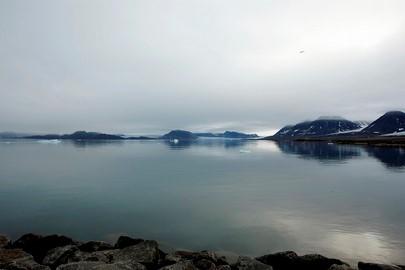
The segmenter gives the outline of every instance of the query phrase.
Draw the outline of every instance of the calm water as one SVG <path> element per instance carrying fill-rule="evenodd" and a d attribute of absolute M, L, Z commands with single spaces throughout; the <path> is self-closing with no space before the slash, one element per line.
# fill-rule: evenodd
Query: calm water
<path fill-rule="evenodd" d="M 293 143 L 281 144 L 263 141 L 225 141 L 208 139 L 189 145 L 173 145 L 162 142 L 106 142 L 102 143 L 64 142 L 55 144 L 33 141 L 0 141 L 0 232 L 15 238 L 26 232 L 66 234 L 81 240 L 98 239 L 114 241 L 118 235 L 125 234 L 157 240 L 166 246 L 198 250 L 207 249 L 253 255 L 291 249 L 301 253 L 315 252 L 352 261 L 366 259 L 370 261 L 405 263 L 405 150 L 394 148 L 368 148 L 357 146 L 342 146 L 313 143 Z"/>

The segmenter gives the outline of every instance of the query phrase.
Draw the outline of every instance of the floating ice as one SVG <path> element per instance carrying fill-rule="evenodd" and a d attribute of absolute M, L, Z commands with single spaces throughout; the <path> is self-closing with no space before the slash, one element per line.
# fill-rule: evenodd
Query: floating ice
<path fill-rule="evenodd" d="M 58 144 L 62 141 L 57 139 L 52 139 L 50 140 L 40 140 L 36 141 L 39 143 L 48 144 Z"/>

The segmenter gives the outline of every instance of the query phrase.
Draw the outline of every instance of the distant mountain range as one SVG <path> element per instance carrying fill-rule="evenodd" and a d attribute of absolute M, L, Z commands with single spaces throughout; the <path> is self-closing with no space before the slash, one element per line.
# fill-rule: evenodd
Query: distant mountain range
<path fill-rule="evenodd" d="M 405 113 L 400 111 L 392 111 L 386 113 L 371 123 L 363 121 L 350 121 L 340 117 L 321 117 L 315 120 L 302 122 L 294 125 L 288 125 L 279 130 L 275 135 L 266 137 L 261 139 L 268 140 L 313 140 L 355 143 L 366 143 L 373 141 L 380 143 L 405 143 Z M 78 131 L 71 134 L 57 135 L 59 134 L 33 135 L 11 132 L 6 132 L 0 133 L 0 138 L 5 139 L 16 139 L 20 138 L 44 140 L 154 140 L 158 139 L 163 140 L 172 140 L 191 141 L 201 137 L 214 138 L 245 139 L 257 139 L 260 137 L 256 134 L 249 134 L 233 131 L 226 131 L 222 133 L 195 133 L 184 130 L 173 130 L 159 137 L 147 137 L 143 136 L 137 137 L 132 137 L 94 132 Z"/>
<path fill-rule="evenodd" d="M 221 138 L 240 139 L 245 139 L 256 138 L 260 137 L 256 134 L 247 134 L 239 132 L 233 131 L 226 131 L 223 133 L 193 133 L 189 131 L 181 130 L 174 130 L 166 134 L 161 137 L 163 139 L 167 139 L 171 140 L 175 139 L 180 140 L 192 140 L 196 139 L 200 137 L 213 138 Z"/>
<path fill-rule="evenodd" d="M 402 137 L 405 137 L 405 113 L 400 111 L 392 111 L 386 113 L 373 122 L 365 126 L 366 122 L 354 122 L 341 118 L 320 118 L 316 120 L 299 123 L 295 125 L 286 126 L 279 130 L 275 135 L 263 138 L 270 140 L 325 140 L 339 142 L 351 142 L 366 143 L 372 140 L 376 142 L 393 142 L 394 140 L 399 143 L 402 143 Z M 393 140 L 391 137 L 399 137 Z"/>
<path fill-rule="evenodd" d="M 38 135 L 28 136 L 23 138 L 29 139 L 50 140 L 126 140 L 147 139 L 151 139 L 153 138 L 145 137 L 123 137 L 123 136 L 107 134 L 95 132 L 78 131 L 71 134 L 58 135 L 56 134 Z"/>
<path fill-rule="evenodd" d="M 199 137 L 203 137 L 224 138 L 234 138 L 244 139 L 252 138 L 256 138 L 260 137 L 256 134 L 249 134 L 233 131 L 226 131 L 223 133 L 195 133 L 195 135 Z"/>
<path fill-rule="evenodd" d="M 7 139 L 20 138 L 30 136 L 33 134 L 24 133 L 10 132 L 9 132 L 0 132 L 0 139 Z"/>
<path fill-rule="evenodd" d="M 154 140 L 158 139 L 165 140 L 194 140 L 200 137 L 227 138 L 240 139 L 255 138 L 259 136 L 255 134 L 248 134 L 232 131 L 227 131 L 223 133 L 193 133 L 189 131 L 181 130 L 173 130 L 168 133 L 162 136 L 156 138 L 152 137 L 141 136 L 137 137 L 130 137 L 123 135 L 117 135 L 94 132 L 78 131 L 71 134 L 53 134 L 37 135 L 23 134 L 11 132 L 6 132 L 0 133 L 0 139 L 22 139 L 53 140 Z"/>
<path fill-rule="evenodd" d="M 189 131 L 181 130 L 174 130 L 162 136 L 161 135 L 161 139 L 168 140 L 194 140 L 198 138 L 196 135 Z"/>

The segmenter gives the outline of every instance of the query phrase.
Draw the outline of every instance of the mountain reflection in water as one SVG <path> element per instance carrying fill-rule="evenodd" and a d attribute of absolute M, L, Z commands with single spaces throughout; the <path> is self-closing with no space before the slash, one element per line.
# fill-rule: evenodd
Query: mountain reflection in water
<path fill-rule="evenodd" d="M 376 159 L 389 168 L 400 168 L 405 166 L 405 149 L 400 147 L 385 147 L 371 146 L 349 145 L 335 144 L 320 142 L 305 142 L 283 141 L 279 141 L 275 143 L 283 153 L 296 155 L 300 158 L 309 159 L 316 159 L 323 163 L 343 163 L 349 159 L 358 158 L 364 155 L 367 155 Z"/>

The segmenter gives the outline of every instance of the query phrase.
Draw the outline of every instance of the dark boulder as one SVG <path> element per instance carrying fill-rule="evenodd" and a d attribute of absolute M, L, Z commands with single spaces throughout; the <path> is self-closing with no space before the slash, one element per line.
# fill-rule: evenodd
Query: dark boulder
<path fill-rule="evenodd" d="M 216 265 L 227 265 L 229 264 L 224 256 L 219 256 L 214 252 L 204 250 L 204 251 L 197 252 L 185 251 L 175 251 L 174 256 L 182 258 L 182 259 L 191 260 L 194 262 L 196 262 L 200 260 L 208 260 L 215 264 Z"/>
<path fill-rule="evenodd" d="M 200 259 L 202 260 L 195 261 L 194 264 L 198 269 L 203 270 L 214 270 L 216 269 L 216 265 L 211 261 L 206 259 Z"/>
<path fill-rule="evenodd" d="M 5 248 L 10 244 L 10 240 L 5 236 L 4 235 L 0 235 L 0 249 Z"/>
<path fill-rule="evenodd" d="M 383 264 L 371 263 L 358 262 L 358 269 L 361 270 L 401 270 L 401 266 Z"/>
<path fill-rule="evenodd" d="M 175 264 L 170 265 L 160 268 L 160 270 L 198 270 L 198 268 L 197 267 L 193 265 L 191 261 L 182 261 Z"/>
<path fill-rule="evenodd" d="M 29 253 L 33 255 L 36 261 L 41 262 L 49 250 L 54 249 L 52 248 L 60 247 L 68 245 L 74 245 L 77 243 L 68 237 L 60 235 L 52 235 L 44 236 L 32 234 L 26 234 L 21 237 L 11 245 L 15 248 L 20 248 Z"/>
<path fill-rule="evenodd" d="M 310 255 L 305 255 L 300 257 L 300 269 L 317 270 L 328 270 L 331 266 L 335 264 L 338 265 L 347 265 L 347 264 L 337 259 L 328 258 L 318 254 L 308 254 Z"/>
<path fill-rule="evenodd" d="M 140 243 L 145 241 L 146 240 L 136 238 L 132 238 L 128 236 L 120 236 L 117 241 L 114 247 L 118 249 L 122 249 L 131 246 L 136 245 Z"/>
<path fill-rule="evenodd" d="M 109 264 L 105 264 L 101 265 L 95 267 L 94 270 L 146 270 L 146 267 L 143 265 L 135 261 L 126 261 L 124 262 L 118 262 Z"/>
<path fill-rule="evenodd" d="M 43 236 L 35 234 L 30 233 L 22 236 L 19 239 L 12 243 L 12 246 L 15 248 L 21 248 L 28 252 L 34 249 L 38 241 L 43 238 Z"/>
<path fill-rule="evenodd" d="M 79 245 L 79 249 L 82 251 L 89 252 L 100 251 L 113 249 L 114 248 L 111 244 L 101 241 L 90 241 L 83 244 Z"/>
<path fill-rule="evenodd" d="M 105 263 L 99 262 L 75 262 L 62 265 L 61 265 L 55 269 L 60 270 L 86 270 L 95 269 L 95 267 L 103 265 Z"/>
<path fill-rule="evenodd" d="M 21 249 L 0 249 L 0 269 L 7 270 L 49 270 L 49 267 L 38 264 L 31 255 L 27 253 Z"/>
<path fill-rule="evenodd" d="M 232 264 L 232 268 L 236 270 L 271 270 L 273 269 L 272 266 L 265 264 L 259 261 L 249 257 L 241 256 L 240 256 L 237 261 L 233 266 Z"/>
<path fill-rule="evenodd" d="M 90 252 L 86 252 L 78 250 L 76 252 L 72 254 L 67 258 L 67 262 L 69 263 L 73 262 L 88 261 L 98 262 L 111 263 L 113 260 L 113 256 L 120 250 L 109 250 Z"/>
<path fill-rule="evenodd" d="M 164 255 L 163 262 L 161 263 L 164 267 L 166 265 L 170 265 L 175 264 L 181 261 L 183 261 L 183 257 L 182 259 L 181 257 L 171 253 Z"/>
<path fill-rule="evenodd" d="M 113 258 L 112 258 L 114 262 L 123 261 L 127 261 L 132 260 L 143 264 L 147 266 L 153 266 L 157 265 L 160 259 L 160 255 L 161 253 L 159 249 L 156 241 L 147 240 L 136 245 L 130 246 L 120 250 L 113 254 Z"/>
<path fill-rule="evenodd" d="M 21 249 L 3 249 L 1 250 L 0 251 L 0 266 L 3 264 L 11 262 L 11 261 L 23 258 L 32 257 L 31 255 L 25 252 Z"/>
<path fill-rule="evenodd" d="M 297 269 L 298 267 L 300 258 L 299 257 L 295 252 L 291 251 L 283 251 L 285 252 L 280 252 L 266 255 L 256 258 L 259 261 L 268 265 L 270 265 L 276 270 L 288 270 Z"/>
<path fill-rule="evenodd" d="M 132 261 L 127 261 L 123 262 L 120 262 L 108 264 L 99 262 L 79 262 L 71 263 L 59 266 L 56 270 L 146 270 L 145 266 L 139 263 Z"/>
<path fill-rule="evenodd" d="M 351 267 L 347 265 L 337 265 L 335 264 L 331 266 L 328 270 L 356 270 Z"/>
<path fill-rule="evenodd" d="M 347 265 L 347 264 L 337 259 L 328 258 L 318 254 L 311 254 L 302 256 L 298 256 L 295 252 L 291 251 L 284 251 L 286 252 L 281 252 L 258 257 L 257 260 L 269 265 L 273 266 L 275 270 L 315 270 L 328 270 L 333 264 L 340 265 Z"/>
<path fill-rule="evenodd" d="M 65 264 L 69 262 L 69 258 L 73 256 L 78 249 L 78 247 L 73 245 L 67 245 L 69 246 L 57 247 L 48 251 L 42 262 L 42 264 L 50 266 L 53 269 L 62 264 Z"/>

